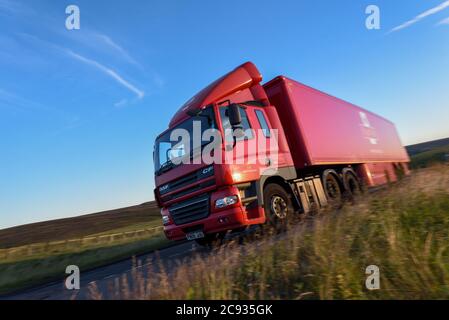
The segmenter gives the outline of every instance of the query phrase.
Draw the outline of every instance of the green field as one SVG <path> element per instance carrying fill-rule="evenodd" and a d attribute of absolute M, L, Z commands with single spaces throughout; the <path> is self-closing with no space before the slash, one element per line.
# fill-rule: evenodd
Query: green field
<path fill-rule="evenodd" d="M 160 211 L 155 202 L 150 202 L 139 205 L 70 218 L 46 221 L 0 230 L 0 249 L 21 246 L 30 244 L 79 238 L 97 234 L 113 233 L 122 230 L 148 228 L 161 225 L 161 220 Z"/>
<path fill-rule="evenodd" d="M 77 265 L 83 271 L 104 265 L 154 250 L 160 249 L 170 244 L 163 234 L 152 237 L 152 238 L 122 243 L 113 243 L 101 247 L 85 248 L 77 251 L 55 254 L 44 255 L 40 257 L 35 257 L 12 262 L 4 262 L 0 263 L 0 294 L 5 294 L 13 292 L 17 290 L 45 283 L 55 280 L 61 279 L 66 276 L 65 269 L 68 265 Z"/>
<path fill-rule="evenodd" d="M 153 201 L 142 205 L 71 218 L 42 222 L 8 229 L 0 230 L 0 295 L 65 277 L 65 267 L 73 264 L 79 266 L 81 270 L 86 270 L 161 248 L 170 244 L 161 231 L 161 221 L 159 209 Z M 139 230 L 145 230 L 141 233 L 135 233 Z M 152 232 L 155 227 L 159 228 Z"/>
<path fill-rule="evenodd" d="M 434 149 L 422 152 L 416 154 L 411 157 L 411 166 L 413 169 L 420 168 L 424 168 L 436 164 L 436 163 L 447 162 L 449 161 L 449 145 L 445 145 L 447 146 L 443 146 L 435 148 Z"/>

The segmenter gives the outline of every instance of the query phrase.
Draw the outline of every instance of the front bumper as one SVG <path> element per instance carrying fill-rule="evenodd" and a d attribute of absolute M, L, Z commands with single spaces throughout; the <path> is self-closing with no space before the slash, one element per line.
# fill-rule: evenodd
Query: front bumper
<path fill-rule="evenodd" d="M 216 200 L 223 197 L 233 195 L 238 195 L 238 189 L 234 187 L 229 187 L 210 193 L 209 215 L 202 219 L 179 225 L 176 225 L 172 219 L 169 225 L 164 226 L 164 231 L 167 238 L 171 240 L 181 240 L 186 239 L 186 234 L 193 231 L 202 231 L 206 234 L 210 234 L 230 230 L 239 228 L 248 225 L 248 221 L 245 207 L 241 204 L 240 197 L 238 203 L 232 205 L 227 208 L 219 209 L 214 206 Z M 168 210 L 164 207 L 163 214 L 168 214 Z"/>
<path fill-rule="evenodd" d="M 178 226 L 174 224 L 169 225 L 164 227 L 164 231 L 167 238 L 171 240 L 181 240 L 186 239 L 186 233 L 196 230 L 202 230 L 206 234 L 208 234 L 220 232 L 238 228 L 247 225 L 243 208 L 240 205 L 239 207 L 235 207 L 215 213 L 211 213 L 207 218 L 193 222 Z"/>

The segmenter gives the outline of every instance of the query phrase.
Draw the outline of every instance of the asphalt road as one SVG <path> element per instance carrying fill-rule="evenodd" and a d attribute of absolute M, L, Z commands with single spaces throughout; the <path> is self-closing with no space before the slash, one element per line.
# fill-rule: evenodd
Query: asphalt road
<path fill-rule="evenodd" d="M 109 284 L 113 282 L 115 278 L 119 278 L 125 275 L 130 276 L 134 267 L 132 258 L 81 273 L 80 290 L 71 291 L 66 289 L 64 283 L 65 279 L 53 283 L 40 286 L 12 295 L 0 298 L 3 300 L 50 300 L 89 299 L 89 294 L 88 287 L 92 284 L 96 284 L 100 292 L 106 292 Z M 155 269 L 160 262 L 166 265 L 177 260 L 181 260 L 190 256 L 196 253 L 202 253 L 206 254 L 209 250 L 198 246 L 193 242 L 184 242 L 177 245 L 166 248 L 159 251 L 146 254 L 136 257 L 143 263 L 141 267 L 145 273 L 149 273 Z"/>

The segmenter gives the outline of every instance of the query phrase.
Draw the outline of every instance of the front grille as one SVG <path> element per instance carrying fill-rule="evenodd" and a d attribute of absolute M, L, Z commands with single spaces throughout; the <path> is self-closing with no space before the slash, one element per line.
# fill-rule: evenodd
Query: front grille
<path fill-rule="evenodd" d="M 168 193 L 173 192 L 177 190 L 192 184 L 198 181 L 214 176 L 214 166 L 210 166 L 198 170 L 184 176 L 176 180 L 170 182 L 159 187 L 159 192 L 161 196 L 163 196 Z"/>
<path fill-rule="evenodd" d="M 206 218 L 209 214 L 209 195 L 204 195 L 193 198 L 186 201 L 181 202 L 169 207 L 169 211 L 176 225 L 180 225 L 195 221 Z"/>
<path fill-rule="evenodd" d="M 186 195 L 206 188 L 215 185 L 215 180 L 209 180 L 198 184 L 188 189 L 165 196 L 162 196 L 161 198 L 163 202 L 167 202 L 181 197 Z"/>

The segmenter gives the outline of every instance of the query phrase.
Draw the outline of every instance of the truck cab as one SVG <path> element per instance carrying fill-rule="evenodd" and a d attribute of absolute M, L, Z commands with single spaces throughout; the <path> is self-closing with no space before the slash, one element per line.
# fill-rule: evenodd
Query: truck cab
<path fill-rule="evenodd" d="M 265 172 L 280 171 L 285 175 L 294 175 L 293 162 L 276 110 L 271 106 L 261 84 L 262 78 L 258 70 L 252 63 L 247 62 L 216 81 L 196 95 L 180 108 L 171 121 L 168 129 L 157 137 L 154 152 L 156 190 L 155 197 L 161 209 L 166 235 L 169 239 L 176 240 L 199 238 L 206 242 L 230 230 L 239 230 L 253 224 L 264 224 L 266 220 L 258 192 L 261 177 Z M 212 130 L 221 136 L 219 143 L 220 158 L 212 163 L 206 163 L 201 155 L 207 146 L 216 142 L 203 139 L 195 147 L 193 143 Z M 183 146 L 174 153 L 173 148 L 179 141 L 169 137 L 178 129 L 184 129 L 189 133 L 192 141 L 189 146 Z M 233 117 L 237 117 L 239 128 L 246 134 L 235 137 L 231 134 L 236 129 L 231 122 Z M 174 165 L 171 157 L 189 157 L 189 161 Z"/>

